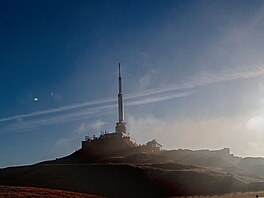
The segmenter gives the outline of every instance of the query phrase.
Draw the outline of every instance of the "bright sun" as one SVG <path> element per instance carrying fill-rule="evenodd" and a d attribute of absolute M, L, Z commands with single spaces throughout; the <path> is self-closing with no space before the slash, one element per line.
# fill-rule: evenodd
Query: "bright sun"
<path fill-rule="evenodd" d="M 247 124 L 247 128 L 248 130 L 257 131 L 264 131 L 264 117 L 260 116 L 255 116 L 248 120 Z"/>

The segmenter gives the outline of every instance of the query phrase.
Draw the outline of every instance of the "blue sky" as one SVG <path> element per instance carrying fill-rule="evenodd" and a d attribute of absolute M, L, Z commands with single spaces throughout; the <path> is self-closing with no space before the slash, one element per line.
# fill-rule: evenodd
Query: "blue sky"
<path fill-rule="evenodd" d="M 78 149 L 85 135 L 100 134 L 101 130 L 113 131 L 117 120 L 117 66 L 121 63 L 124 82 L 126 120 L 128 124 L 130 134 L 141 144 L 153 138 L 158 139 L 166 148 L 215 149 L 230 147 L 233 153 L 240 156 L 264 156 L 264 147 L 261 142 L 264 129 L 264 56 L 264 1 L 227 0 L 223 1 L 71 1 L 0 1 L 0 87 L 1 91 L 0 102 L 1 106 L 0 121 L 0 167 L 35 163 L 39 161 L 64 156 Z"/>

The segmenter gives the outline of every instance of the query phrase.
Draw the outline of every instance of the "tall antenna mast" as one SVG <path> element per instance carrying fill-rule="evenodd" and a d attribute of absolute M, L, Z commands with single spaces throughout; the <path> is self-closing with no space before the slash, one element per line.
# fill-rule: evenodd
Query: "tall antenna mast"
<path fill-rule="evenodd" d="M 118 95 L 118 116 L 119 120 L 116 126 L 116 132 L 125 133 L 126 133 L 126 128 L 124 120 L 124 102 L 122 90 L 122 83 L 121 70 L 121 66 L 119 62 L 118 80 L 118 86 L 119 90 Z"/>
<path fill-rule="evenodd" d="M 123 101 L 122 86 L 122 80 L 121 75 L 120 62 L 119 64 L 119 76 L 118 80 L 119 82 L 119 86 L 118 101 L 118 106 L 119 118 L 119 122 L 124 122 L 124 106 Z"/>

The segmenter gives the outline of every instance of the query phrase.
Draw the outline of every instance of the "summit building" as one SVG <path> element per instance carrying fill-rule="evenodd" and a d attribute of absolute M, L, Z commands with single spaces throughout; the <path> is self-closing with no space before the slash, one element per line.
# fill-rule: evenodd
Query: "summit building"
<path fill-rule="evenodd" d="M 100 152 L 100 154 L 108 153 L 128 148 L 135 147 L 137 146 L 136 141 L 128 135 L 124 118 L 124 102 L 122 86 L 122 81 L 120 64 L 119 62 L 118 89 L 118 122 L 116 123 L 115 132 L 111 133 L 106 132 L 98 137 L 92 137 L 94 138 L 87 137 L 86 136 L 85 141 L 82 142 L 82 149 L 92 152 Z"/>
<path fill-rule="evenodd" d="M 119 62 L 118 83 L 118 121 L 116 124 L 115 128 L 115 132 L 109 133 L 106 132 L 98 137 L 94 136 L 92 138 L 87 136 L 86 135 L 85 141 L 82 141 L 82 150 L 98 155 L 111 154 L 114 152 L 116 152 L 129 149 L 138 150 L 144 150 L 146 149 L 152 151 L 160 151 L 162 148 L 162 146 L 154 140 L 153 140 L 142 146 L 137 145 L 136 141 L 128 135 L 126 125 L 125 119 L 124 104 L 123 92 L 121 72 L 120 64 Z"/>

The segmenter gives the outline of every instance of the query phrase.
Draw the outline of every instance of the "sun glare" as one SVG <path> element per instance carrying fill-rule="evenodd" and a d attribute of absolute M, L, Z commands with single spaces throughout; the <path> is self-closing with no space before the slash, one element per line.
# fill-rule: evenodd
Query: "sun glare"
<path fill-rule="evenodd" d="M 253 131 L 263 131 L 264 129 L 264 117 L 260 116 L 255 116 L 248 120 L 247 125 L 247 129 Z"/>

